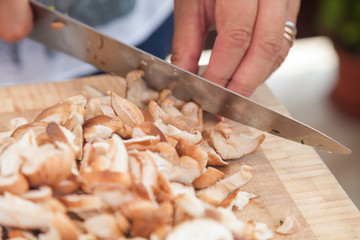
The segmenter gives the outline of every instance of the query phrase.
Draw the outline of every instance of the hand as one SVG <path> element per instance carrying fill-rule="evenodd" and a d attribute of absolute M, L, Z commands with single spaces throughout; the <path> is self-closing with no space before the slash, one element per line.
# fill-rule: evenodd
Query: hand
<path fill-rule="evenodd" d="M 31 9 L 28 0 L 0 0 L 0 38 L 8 42 L 16 42 L 27 36 L 31 32 L 33 25 L 33 17 Z"/>
<path fill-rule="evenodd" d="M 198 62 L 208 30 L 215 25 L 217 31 L 217 35 L 208 67 L 204 73 L 203 77 L 242 95 L 249 97 L 257 87 L 279 67 L 287 55 L 292 43 L 283 37 L 286 20 L 295 23 L 300 5 L 300 0 L 184 0 L 175 0 L 174 10 L 175 26 L 173 45 L 172 62 L 178 66 L 194 73 L 198 71 Z"/>

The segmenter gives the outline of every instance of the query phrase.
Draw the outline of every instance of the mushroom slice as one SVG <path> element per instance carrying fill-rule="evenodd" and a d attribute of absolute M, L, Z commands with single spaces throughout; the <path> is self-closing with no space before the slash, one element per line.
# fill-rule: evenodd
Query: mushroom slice
<path fill-rule="evenodd" d="M 29 130 L 17 141 L 9 146 L 3 150 L 0 156 L 0 176 L 11 176 L 17 174 L 22 165 L 24 161 L 28 156 L 32 157 L 37 156 L 33 154 L 35 154 L 38 148 L 34 131 Z"/>
<path fill-rule="evenodd" d="M 207 152 L 208 156 L 208 165 L 215 166 L 224 166 L 228 165 L 228 163 L 222 160 L 222 159 L 216 152 L 213 148 L 209 146 L 208 142 L 205 140 L 199 144 L 200 148 Z"/>
<path fill-rule="evenodd" d="M 90 233 L 93 234 L 98 237 L 104 239 L 117 239 L 123 236 L 122 232 L 120 230 L 117 225 L 115 217 L 112 215 L 107 213 L 103 213 L 92 217 L 85 220 L 84 225 L 85 229 Z"/>
<path fill-rule="evenodd" d="M 120 185 L 125 188 L 129 188 L 131 186 L 132 182 L 131 176 L 130 173 L 115 172 L 107 171 L 93 171 L 91 172 L 85 171 L 81 173 L 81 177 L 83 180 L 82 184 L 82 188 L 85 192 L 90 193 L 96 188 L 100 186 L 103 187 L 111 187 Z"/>
<path fill-rule="evenodd" d="M 256 150 L 260 144 L 264 141 L 265 137 L 264 134 L 254 137 L 243 134 L 239 134 L 230 127 L 225 128 L 221 126 L 225 124 L 219 124 L 211 130 L 210 137 L 211 142 L 214 147 L 223 159 L 236 159 L 248 154 Z"/>
<path fill-rule="evenodd" d="M 203 112 L 202 110 L 196 103 L 192 102 L 187 102 L 181 107 L 180 111 L 186 116 L 196 120 L 196 125 L 191 127 L 195 128 L 201 132 L 202 132 L 204 127 L 203 116 Z"/>
<path fill-rule="evenodd" d="M 135 236 L 145 237 L 149 237 L 151 233 L 160 227 L 171 223 L 173 212 L 173 208 L 171 202 L 165 202 L 161 203 L 158 207 L 154 205 L 149 201 L 137 201 L 124 205 L 121 209 L 124 214 L 132 223 L 130 231 L 130 236 L 134 237 Z"/>
<path fill-rule="evenodd" d="M 52 144 L 45 144 L 36 149 L 36 151 L 31 155 L 26 156 L 26 160 L 22 166 L 21 171 L 27 178 L 31 186 L 35 186 L 48 185 L 52 186 L 65 179 L 70 175 L 73 164 L 75 160 L 75 156 L 73 150 L 67 145 L 63 143 L 59 142 L 57 148 Z"/>
<path fill-rule="evenodd" d="M 0 225 L 9 227 L 25 229 L 38 229 L 42 231 L 48 231 L 48 222 L 49 214 L 41 206 L 30 201 L 26 200 L 7 192 L 2 196 L 0 196 Z"/>
<path fill-rule="evenodd" d="M 228 230 L 225 226 L 220 223 L 210 219 L 202 218 L 204 219 L 195 219 L 186 221 L 178 225 L 170 232 L 166 238 L 168 240 L 186 239 L 209 240 L 213 239 L 215 240 L 220 239 L 224 239 L 230 240 L 234 239 L 234 238 L 230 230 Z"/>
<path fill-rule="evenodd" d="M 29 231 L 26 231 L 18 229 L 11 229 L 11 230 L 7 232 L 8 239 L 16 240 L 14 239 L 21 240 L 36 240 L 38 239 L 34 234 Z"/>
<path fill-rule="evenodd" d="M 166 138 L 159 128 L 153 123 L 151 122 L 144 122 L 140 124 L 133 128 L 132 134 L 132 138 L 147 136 L 157 136 L 160 138 L 160 142 L 166 142 Z"/>
<path fill-rule="evenodd" d="M 225 177 L 225 174 L 221 171 L 217 169 L 212 167 L 208 167 L 201 175 L 192 182 L 192 184 L 196 189 L 200 189 L 208 187 L 214 184 Z"/>
<path fill-rule="evenodd" d="M 144 122 L 144 117 L 141 111 L 135 104 L 130 101 L 126 99 L 121 97 L 115 93 L 114 92 L 110 92 L 111 101 L 111 105 L 113 108 L 116 114 L 120 119 L 123 123 L 131 129 L 130 133 L 127 134 L 131 136 L 131 134 L 132 128 L 141 123 Z"/>
<path fill-rule="evenodd" d="M 201 199 L 207 202 L 216 206 L 222 202 L 228 195 L 230 193 L 238 189 L 242 186 L 249 182 L 252 177 L 251 171 L 251 167 L 247 165 L 243 165 L 239 171 L 229 177 L 222 180 L 207 188 L 202 189 L 196 191 L 197 196 Z"/>
<path fill-rule="evenodd" d="M 206 208 L 205 204 L 199 199 L 195 197 L 197 196 L 186 194 L 180 194 L 175 197 L 173 201 L 174 201 L 174 203 L 175 207 L 179 208 L 187 214 L 194 218 L 199 217 L 203 217 L 205 212 Z"/>
<path fill-rule="evenodd" d="M 191 186 L 189 186 L 179 182 L 170 182 L 170 186 L 172 191 L 174 195 L 175 196 L 183 194 L 185 194 L 196 197 L 195 191 L 193 187 Z"/>
<path fill-rule="evenodd" d="M 62 102 L 49 107 L 45 109 L 35 118 L 35 122 L 54 122 L 58 123 L 63 126 L 71 113 L 70 105 L 72 105 L 68 102 Z"/>
<path fill-rule="evenodd" d="M 106 139 L 110 138 L 113 133 L 118 131 L 123 128 L 123 125 L 120 120 L 116 117 L 110 117 L 103 115 L 99 115 L 90 119 L 86 120 L 83 126 L 83 133 L 84 137 L 87 142 L 93 142 L 96 140 L 102 139 Z"/>
<path fill-rule="evenodd" d="M 160 107 L 168 114 L 172 116 L 183 116 L 182 112 L 174 106 L 174 101 L 170 98 L 166 98 L 160 103 Z"/>
<path fill-rule="evenodd" d="M 291 215 L 287 215 L 285 219 L 281 225 L 281 226 L 276 229 L 276 232 L 284 235 L 288 235 L 293 234 L 297 232 L 299 228 L 299 223 L 295 217 L 296 216 Z"/>
<path fill-rule="evenodd" d="M 118 227 L 122 233 L 127 234 L 129 232 L 131 225 L 130 223 L 123 213 L 120 213 L 122 212 L 118 210 L 114 212 L 115 220 L 116 218 L 116 223 Z"/>
<path fill-rule="evenodd" d="M 200 132 L 199 131 L 195 131 L 195 133 L 191 133 L 184 131 L 181 130 L 171 125 L 166 125 L 160 120 L 156 120 L 154 123 L 164 134 L 170 137 L 173 137 L 178 140 L 182 139 L 190 143 L 195 144 L 199 143 L 202 139 L 202 136 Z"/>
<path fill-rule="evenodd" d="M 159 93 L 151 89 L 147 88 L 146 84 L 142 78 L 144 76 L 144 72 L 141 70 L 134 70 L 129 72 L 126 76 L 127 86 L 127 99 L 143 109 L 149 101 L 157 99 Z"/>
<path fill-rule="evenodd" d="M 206 152 L 202 150 L 200 146 L 192 144 L 182 139 L 180 139 L 177 144 L 175 148 L 180 156 L 184 156 L 185 155 L 190 157 L 198 161 L 199 166 L 201 171 L 205 170 L 208 160 L 208 156 Z"/>
<path fill-rule="evenodd" d="M 171 163 L 176 166 L 179 162 L 179 158 L 180 158 L 175 148 L 170 144 L 165 142 L 161 142 L 157 144 L 155 152 L 156 150 L 162 158 Z"/>
<path fill-rule="evenodd" d="M 167 89 L 163 89 L 159 94 L 157 101 L 160 103 L 164 101 L 164 100 L 169 98 L 169 99 L 173 100 L 174 104 L 175 107 L 179 109 L 185 104 L 185 102 L 174 97 L 172 94 L 171 90 Z"/>
<path fill-rule="evenodd" d="M 42 122 L 33 122 L 35 123 L 30 123 L 22 125 L 18 127 L 12 132 L 11 137 L 15 139 L 15 140 L 19 140 L 24 134 L 30 130 L 32 130 L 35 134 L 38 139 L 41 134 L 45 133 L 46 127 L 48 123 Z"/>
<path fill-rule="evenodd" d="M 61 181 L 60 181 L 53 186 L 52 187 L 56 195 L 62 195 L 69 194 L 76 191 L 80 188 L 80 178 L 78 175 L 78 173 L 76 174 L 72 171 L 70 176 L 68 178 Z"/>
<path fill-rule="evenodd" d="M 56 145 L 58 142 L 63 143 L 67 145 L 71 148 L 72 148 L 75 154 L 78 154 L 80 150 L 79 146 L 75 144 L 75 135 L 70 131 L 64 127 L 61 126 L 54 122 L 50 122 L 47 126 L 46 128 L 46 132 L 50 141 Z"/>
<path fill-rule="evenodd" d="M 111 116 L 109 117 L 115 116 L 115 113 L 113 111 L 111 107 L 111 105 L 110 96 L 101 96 L 103 97 L 98 97 L 90 99 L 87 103 L 85 107 L 85 120 L 92 118 L 99 115 L 104 115 Z M 111 109 L 111 110 L 108 109 L 109 106 Z M 106 113 L 106 115 L 104 112 L 104 108 Z M 110 115 L 108 115 L 109 113 L 110 112 Z"/>
<path fill-rule="evenodd" d="M 45 186 L 42 186 L 37 189 L 33 189 L 21 195 L 22 198 L 29 200 L 33 202 L 42 202 L 50 198 L 52 198 L 53 194 L 53 192 L 52 188 L 49 187 L 44 185 Z"/>
<path fill-rule="evenodd" d="M 231 210 L 235 207 L 239 210 L 241 210 L 248 204 L 250 199 L 257 197 L 255 194 L 249 193 L 244 191 L 236 190 L 226 197 L 219 205 L 220 207 L 227 208 Z"/>
<path fill-rule="evenodd" d="M 71 194 L 59 198 L 60 201 L 64 204 L 67 209 L 67 211 L 73 212 L 74 213 L 83 219 L 86 219 L 100 213 L 100 212 L 104 211 L 107 207 L 100 197 L 96 196 L 97 195 L 75 194 Z"/>
<path fill-rule="evenodd" d="M 143 137 L 138 137 L 126 140 L 124 140 L 124 143 L 127 149 L 130 150 L 135 149 L 139 150 L 154 149 L 159 142 L 160 141 L 160 137 L 158 136 L 141 136 Z"/>
<path fill-rule="evenodd" d="M 42 232 L 39 236 L 40 239 L 77 239 L 77 230 L 68 217 L 62 212 L 55 209 L 51 211 L 42 205 L 37 204 L 5 192 L 4 196 L 0 196 L 0 225 L 10 227 L 24 229 L 36 229 Z"/>
<path fill-rule="evenodd" d="M 193 180 L 200 176 L 203 169 L 200 169 L 200 167 L 197 161 L 192 158 L 188 156 L 181 156 L 179 160 L 179 165 L 174 166 L 172 171 L 164 175 L 171 181 L 175 181 L 180 182 L 185 184 L 189 184 L 193 182 Z"/>
<path fill-rule="evenodd" d="M 29 185 L 26 179 L 21 173 L 18 172 L 14 174 L 9 176 L 0 176 L 0 194 L 2 194 L 5 192 L 9 192 L 15 194 L 22 194 L 28 191 L 29 187 Z"/>

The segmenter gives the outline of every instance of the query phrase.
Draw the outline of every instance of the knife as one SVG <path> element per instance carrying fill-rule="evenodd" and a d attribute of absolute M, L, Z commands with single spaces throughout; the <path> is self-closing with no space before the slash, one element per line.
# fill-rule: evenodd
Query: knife
<path fill-rule="evenodd" d="M 275 135 L 284 138 L 322 150 L 344 154 L 350 154 L 351 150 L 324 134 L 300 122 L 276 112 L 266 107 L 238 94 L 164 61 L 141 50 L 125 44 L 103 34 L 84 24 L 34 1 L 30 1 L 34 16 L 34 28 L 29 37 L 51 48 L 60 51 L 78 59 L 89 63 L 103 71 L 121 76 L 125 76 L 130 70 L 141 69 L 146 73 L 144 79 L 149 87 L 159 91 L 165 88 L 170 89 L 177 98 L 187 101 L 192 100 L 201 106 L 203 110 L 210 112 Z"/>

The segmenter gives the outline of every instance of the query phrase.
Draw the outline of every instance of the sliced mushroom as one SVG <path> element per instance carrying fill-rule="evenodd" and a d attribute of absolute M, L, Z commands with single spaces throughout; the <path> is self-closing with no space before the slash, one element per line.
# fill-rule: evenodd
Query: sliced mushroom
<path fill-rule="evenodd" d="M 124 125 L 128 127 L 128 131 L 127 129 L 125 129 L 125 133 L 127 136 L 131 136 L 132 130 L 132 128 L 139 124 L 140 124 L 145 121 L 141 110 L 133 103 L 128 100 L 123 98 L 116 94 L 112 92 L 110 93 L 111 101 L 111 105 L 113 108 L 116 114 L 120 119 Z"/>
<path fill-rule="evenodd" d="M 154 123 L 164 134 L 170 137 L 173 137 L 178 140 L 182 139 L 192 144 L 196 144 L 200 142 L 202 140 L 202 136 L 200 132 L 199 131 L 195 131 L 195 133 L 191 133 L 184 131 L 181 130 L 171 125 L 167 125 L 161 122 L 163 121 L 159 120 L 156 120 Z"/>
<path fill-rule="evenodd" d="M 281 225 L 281 226 L 276 229 L 276 232 L 284 235 L 288 235 L 296 233 L 299 229 L 299 223 L 294 215 L 287 215 L 285 219 Z"/>
<path fill-rule="evenodd" d="M 229 127 L 227 128 L 222 128 L 222 130 L 218 127 L 214 127 L 211 132 L 210 137 L 213 146 L 223 159 L 236 159 L 248 154 L 256 150 L 261 143 L 266 139 L 264 134 L 254 137 L 243 134 L 239 134 L 232 130 L 234 129 Z"/>
<path fill-rule="evenodd" d="M 228 163 L 222 160 L 222 159 L 216 152 L 213 148 L 209 146 L 208 142 L 205 140 L 200 143 L 199 144 L 200 148 L 207 152 L 208 156 L 208 165 L 215 166 L 224 166 L 228 165 Z"/>
<path fill-rule="evenodd" d="M 193 182 L 196 178 L 200 176 L 203 169 L 201 169 L 197 161 L 192 158 L 188 156 L 181 156 L 179 160 L 179 165 L 174 166 L 171 172 L 167 173 L 164 173 L 167 178 L 171 181 L 175 181 L 180 182 L 185 184 L 189 184 Z"/>
<path fill-rule="evenodd" d="M 17 141 L 9 146 L 3 150 L 0 156 L 0 176 L 11 176 L 17 174 L 20 168 L 27 156 L 32 157 L 36 156 L 35 153 L 37 152 L 38 146 L 36 140 L 36 136 L 33 130 L 29 130 Z"/>
<path fill-rule="evenodd" d="M 12 132 L 11 137 L 12 137 L 16 140 L 18 140 L 27 132 L 31 130 L 34 132 L 38 139 L 41 134 L 45 133 L 46 128 L 48 123 L 42 122 L 33 122 L 35 123 L 30 123 L 22 125 L 18 127 Z"/>
<path fill-rule="evenodd" d="M 207 202 L 216 206 L 222 202 L 228 195 L 230 193 L 238 189 L 242 186 L 249 182 L 252 177 L 251 171 L 251 167 L 246 165 L 242 165 L 240 171 L 222 180 L 207 188 L 202 189 L 196 191 L 197 196 L 201 199 Z"/>
<path fill-rule="evenodd" d="M 43 206 L 21 198 L 6 192 L 4 196 L 0 196 L 0 210 L 2 217 L 0 220 L 0 224 L 4 226 L 22 229 L 36 229 L 42 232 L 39 236 L 40 239 L 77 239 L 77 230 L 69 218 L 63 212 L 55 210 L 51 211 Z"/>
<path fill-rule="evenodd" d="M 38 239 L 32 232 L 18 229 L 11 229 L 11 230 L 7 232 L 7 234 L 8 238 L 6 239 L 11 239 L 16 240 L 14 239 L 21 240 L 36 240 Z"/>
<path fill-rule="evenodd" d="M 28 191 L 29 187 L 29 185 L 26 179 L 21 173 L 18 172 L 9 176 L 0 176 L 0 194 L 3 194 L 4 192 L 8 192 L 19 195 L 20 194 L 22 194 Z"/>
<path fill-rule="evenodd" d="M 47 231 L 49 227 L 48 224 L 49 213 L 48 213 L 39 205 L 27 200 L 21 198 L 12 194 L 5 192 L 4 196 L 0 196 L 0 213 L 1 211 L 0 225 L 10 227 L 24 229 L 38 229 L 42 231 Z"/>
<path fill-rule="evenodd" d="M 114 212 L 114 214 L 117 226 L 120 230 L 123 233 L 127 235 L 130 229 L 131 225 L 131 223 L 129 221 L 122 212 L 118 210 Z"/>
<path fill-rule="evenodd" d="M 126 76 L 127 86 L 127 99 L 135 104 L 140 107 L 143 108 L 147 105 L 150 100 L 154 100 L 158 98 L 158 92 L 155 91 L 151 89 L 147 88 L 146 84 L 142 78 L 144 76 L 144 72 L 141 70 L 134 70 L 129 72 Z"/>
<path fill-rule="evenodd" d="M 171 223 L 172 216 L 173 212 L 173 208 L 171 202 L 165 202 L 161 203 L 158 207 L 153 205 L 150 201 L 137 201 L 125 205 L 122 207 L 122 211 L 127 218 L 129 218 L 132 223 L 130 231 L 130 236 L 135 237 L 133 236 L 147 237 L 158 228 L 167 224 Z"/>
<path fill-rule="evenodd" d="M 159 93 L 158 100 L 156 100 L 160 103 L 164 101 L 164 100 L 169 98 L 173 100 L 174 104 L 175 107 L 179 109 L 185 104 L 185 102 L 174 97 L 170 89 L 164 89 Z"/>
<path fill-rule="evenodd" d="M 126 140 L 124 140 L 124 143 L 127 149 L 130 150 L 135 149 L 139 150 L 154 149 L 159 142 L 160 141 L 160 137 L 158 136 L 141 136 L 143 137 L 138 137 Z"/>
<path fill-rule="evenodd" d="M 110 138 L 112 134 L 118 131 L 123 128 L 123 125 L 120 120 L 116 117 L 110 117 L 103 115 L 99 115 L 90 119 L 86 120 L 83 126 L 83 131 L 84 137 L 87 142 L 93 142 L 96 140 L 106 139 Z"/>
<path fill-rule="evenodd" d="M 50 141 L 56 145 L 58 142 L 63 143 L 69 146 L 73 150 L 76 155 L 78 155 L 80 151 L 80 147 L 76 144 L 75 143 L 75 135 L 70 131 L 64 127 L 61 126 L 54 122 L 50 122 L 47 126 L 46 128 L 46 132 Z"/>
<path fill-rule="evenodd" d="M 187 102 L 180 109 L 182 113 L 186 116 L 196 120 L 196 125 L 192 126 L 192 127 L 197 129 L 198 131 L 202 132 L 204 127 L 203 118 L 203 112 L 202 110 L 196 103 L 192 102 Z"/>
<path fill-rule="evenodd" d="M 219 205 L 221 207 L 230 209 L 230 210 L 234 208 L 232 207 L 236 207 L 239 210 L 241 210 L 248 204 L 250 199 L 257 197 L 255 194 L 252 194 L 244 191 L 236 190 L 226 197 Z"/>
<path fill-rule="evenodd" d="M 217 240 L 218 239 L 230 240 L 234 239 L 233 235 L 225 226 L 220 223 L 210 219 L 202 218 L 204 219 L 195 219 L 183 222 L 176 226 L 169 234 L 166 238 L 167 240 L 184 239 L 210 240 L 211 239 Z"/>
<path fill-rule="evenodd" d="M 132 134 L 132 138 L 147 136 L 157 136 L 160 138 L 160 142 L 166 142 L 166 139 L 164 135 L 161 131 L 154 123 L 150 122 L 144 122 L 140 124 L 133 128 Z"/>
<path fill-rule="evenodd" d="M 165 142 L 161 142 L 157 144 L 156 149 L 156 150 L 162 158 L 171 163 L 176 166 L 179 162 L 180 157 L 179 156 L 175 148 L 170 144 Z"/>
<path fill-rule="evenodd" d="M 202 150 L 200 146 L 189 143 L 186 141 L 182 139 L 180 139 L 175 147 L 177 151 L 180 156 L 184 156 L 185 155 L 190 157 L 198 161 L 199 166 L 202 172 L 206 168 L 208 160 L 208 156 L 206 152 Z"/>
<path fill-rule="evenodd" d="M 115 116 L 115 114 L 112 109 L 111 107 L 111 105 L 110 96 L 101 96 L 103 97 L 98 97 L 90 99 L 87 103 L 85 107 L 85 120 L 87 120 L 96 116 L 101 115 L 106 115 L 110 117 Z M 111 109 L 111 110 L 108 109 L 109 106 Z M 105 114 L 104 111 L 103 111 L 105 108 Z M 108 115 L 109 113 L 110 112 L 110 115 Z"/>
<path fill-rule="evenodd" d="M 59 198 L 60 201 L 64 204 L 68 211 L 75 213 L 75 214 L 83 219 L 86 219 L 98 214 L 105 210 L 107 207 L 100 197 L 99 197 L 95 195 L 77 194 L 71 194 Z"/>
<path fill-rule="evenodd" d="M 44 110 L 36 117 L 35 122 L 55 122 L 63 126 L 71 113 L 70 105 L 72 105 L 68 102 L 62 102 L 49 107 Z"/>
<path fill-rule="evenodd" d="M 214 184 L 225 177 L 225 174 L 221 171 L 217 169 L 212 167 L 208 167 L 201 175 L 192 182 L 192 184 L 196 189 L 200 189 L 208 187 Z"/>
<path fill-rule="evenodd" d="M 33 189 L 28 191 L 21 195 L 22 198 L 29 200 L 33 202 L 42 202 L 52 197 L 53 197 L 53 191 L 51 187 L 43 185 L 45 186 L 42 186 L 37 189 Z"/>
<path fill-rule="evenodd" d="M 175 196 L 183 194 L 187 194 L 196 197 L 195 190 L 192 186 L 186 185 L 182 183 L 178 182 L 170 182 L 170 186 L 172 191 L 174 195 Z"/>
<path fill-rule="evenodd" d="M 65 179 L 71 174 L 71 170 L 75 159 L 75 155 L 72 149 L 67 145 L 60 142 L 57 145 L 61 148 L 57 148 L 52 144 L 46 144 L 42 145 L 31 155 L 26 155 L 26 160 L 22 166 L 21 171 L 27 178 L 31 186 L 35 186 L 48 185 L 52 186 Z"/>
<path fill-rule="evenodd" d="M 111 187 L 115 186 L 120 185 L 125 188 L 129 188 L 131 186 L 132 182 L 132 181 L 131 177 L 129 173 L 114 172 L 108 171 L 102 171 L 94 172 L 96 171 L 89 172 L 85 171 L 81 173 L 82 180 L 83 178 L 82 188 L 85 192 L 90 193 L 96 188 L 100 186 L 105 187 Z"/>

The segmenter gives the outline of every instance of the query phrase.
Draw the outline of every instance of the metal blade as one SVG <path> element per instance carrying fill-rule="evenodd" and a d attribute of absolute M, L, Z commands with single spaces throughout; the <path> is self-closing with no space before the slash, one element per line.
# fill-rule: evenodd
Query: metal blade
<path fill-rule="evenodd" d="M 297 121 L 269 109 L 249 99 L 228 90 L 189 72 L 183 70 L 145 52 L 115 40 L 63 14 L 50 10 L 38 3 L 31 1 L 35 19 L 34 29 L 29 37 L 51 48 L 68 54 L 78 59 L 89 63 L 101 70 L 106 72 L 124 76 L 130 71 L 138 68 L 145 71 L 145 80 L 149 87 L 158 90 L 170 88 L 175 96 L 186 101 L 192 100 L 199 104 L 206 111 L 220 115 L 244 124 L 299 143 L 309 145 L 321 150 L 347 154 L 352 153 L 349 149 L 322 133 Z M 49 25 L 56 21 L 64 23 L 64 27 L 60 29 L 53 29 Z"/>

